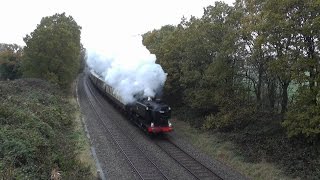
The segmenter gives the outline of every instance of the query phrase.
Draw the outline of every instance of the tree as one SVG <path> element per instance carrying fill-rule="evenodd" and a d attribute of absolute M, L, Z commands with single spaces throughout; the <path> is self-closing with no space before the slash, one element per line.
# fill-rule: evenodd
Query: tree
<path fill-rule="evenodd" d="M 182 58 L 182 52 L 181 54 L 183 44 L 181 39 L 182 39 L 184 29 L 169 25 L 167 25 L 162 27 L 158 30 L 154 30 L 143 35 L 143 43 L 151 53 L 155 54 L 157 58 L 156 62 L 160 64 L 164 69 L 167 74 L 168 72 L 166 83 L 165 83 L 163 96 L 170 104 L 174 106 L 178 106 L 182 105 L 182 89 L 179 81 L 181 74 L 180 62 Z"/>
<path fill-rule="evenodd" d="M 22 56 L 23 52 L 23 48 L 20 46 L 16 44 L 0 44 L 0 79 L 4 79 L 4 80 L 8 79 L 12 80 L 13 79 L 19 78 L 21 75 L 20 67 L 21 63 Z"/>
<path fill-rule="evenodd" d="M 27 77 L 43 78 L 53 83 L 59 84 L 61 87 L 66 88 L 72 81 L 78 73 L 80 65 L 80 59 L 81 45 L 80 40 L 81 28 L 71 16 L 66 16 L 64 12 L 61 14 L 56 14 L 52 16 L 42 18 L 41 22 L 33 32 L 25 37 L 24 40 L 26 44 L 24 51 L 24 59 L 22 65 L 23 71 L 23 75 Z"/>
<path fill-rule="evenodd" d="M 209 26 L 205 29 L 209 32 L 206 37 L 210 39 L 211 47 L 212 59 L 205 71 L 201 82 L 205 85 L 200 88 L 207 89 L 207 100 L 212 101 L 218 109 L 217 113 L 211 110 L 212 115 L 207 116 L 204 125 L 205 128 L 223 128 L 225 127 L 236 128 L 245 124 L 244 122 L 249 120 L 248 116 L 249 116 L 253 113 L 253 109 L 244 97 L 246 91 L 243 73 L 245 58 L 241 50 L 243 43 L 241 36 L 241 22 L 242 14 L 235 8 L 220 2 L 218 2 L 213 6 L 207 7 L 202 18 L 204 22 L 207 22 Z M 202 95 L 206 93 L 198 93 Z"/>
<path fill-rule="evenodd" d="M 241 24 L 242 28 L 240 29 L 241 35 L 241 40 L 243 48 L 239 50 L 241 50 L 245 57 L 244 62 L 245 66 L 244 73 L 249 82 L 251 82 L 256 98 L 256 104 L 258 110 L 262 110 L 266 103 L 263 101 L 264 97 L 264 87 L 267 83 L 269 78 L 267 73 L 268 67 L 268 63 L 271 59 L 271 54 L 270 50 L 267 45 L 266 40 L 267 33 L 264 28 L 263 23 L 265 21 L 264 16 L 263 8 L 265 4 L 266 0 L 237 0 L 235 5 L 237 9 L 242 12 Z"/>
<path fill-rule="evenodd" d="M 161 44 L 165 41 L 165 37 L 166 38 L 172 34 L 175 31 L 176 27 L 171 25 L 166 25 L 162 27 L 160 28 L 162 29 L 150 31 L 144 34 L 143 37 L 143 43 L 152 54 L 156 54 L 157 56 L 157 62 L 162 58 L 163 54 L 163 53 L 161 50 Z"/>
<path fill-rule="evenodd" d="M 144 34 L 144 43 L 151 52 L 156 54 L 158 62 L 168 74 L 168 80 L 165 86 L 165 94 L 174 97 L 179 97 L 180 105 L 202 117 L 206 116 L 204 126 L 208 128 L 217 128 L 229 126 L 235 127 L 245 119 L 249 119 L 253 113 L 261 115 L 276 115 L 280 112 L 282 124 L 288 131 L 288 136 L 303 135 L 309 137 L 319 137 L 320 133 L 320 50 L 320 0 L 305 1 L 297 0 L 236 0 L 235 6 L 231 7 L 221 2 L 217 2 L 212 6 L 205 7 L 202 18 L 191 17 L 189 21 L 185 18 L 176 26 L 165 26 L 160 29 Z"/>
<path fill-rule="evenodd" d="M 81 43 L 80 61 L 80 65 L 79 72 L 85 71 L 84 70 L 86 65 L 87 57 L 88 59 L 87 52 L 86 47 L 85 49 Z"/>
<path fill-rule="evenodd" d="M 320 89 L 319 85 L 320 81 L 320 55 L 319 51 L 320 27 L 319 19 L 320 15 L 320 4 L 318 0 L 302 1 L 294 0 L 290 2 L 286 12 L 291 16 L 290 20 L 294 26 L 290 27 L 295 29 L 295 39 L 294 46 L 298 54 L 298 58 L 296 62 L 293 66 L 292 74 L 294 82 L 297 84 L 298 88 L 294 96 L 294 100 L 287 114 L 283 125 L 287 128 L 289 136 L 302 135 L 309 137 L 320 137 Z"/>
<path fill-rule="evenodd" d="M 288 88 L 292 80 L 292 74 L 293 66 L 296 62 L 298 58 L 298 52 L 295 44 L 297 36 L 297 32 L 295 26 L 295 22 L 292 21 L 292 14 L 287 10 L 291 5 L 292 1 L 288 0 L 279 1 L 273 0 L 269 0 L 265 5 L 263 10 L 264 14 L 264 20 L 263 28 L 266 32 L 266 38 L 265 40 L 273 59 L 269 64 L 268 70 L 274 75 L 276 76 L 280 84 L 281 90 L 281 113 L 283 114 L 287 111 L 288 99 Z"/>

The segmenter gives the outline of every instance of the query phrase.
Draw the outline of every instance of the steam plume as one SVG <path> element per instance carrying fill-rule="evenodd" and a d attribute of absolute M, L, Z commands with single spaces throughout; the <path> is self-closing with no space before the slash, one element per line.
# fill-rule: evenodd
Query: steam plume
<path fill-rule="evenodd" d="M 160 65 L 155 63 L 156 59 L 155 55 L 151 54 L 142 44 L 142 36 L 136 37 L 127 38 L 124 42 L 116 44 L 121 44 L 121 46 L 114 45 L 114 46 L 106 50 L 102 53 L 89 51 L 87 63 L 90 68 L 103 77 L 106 83 L 112 86 L 115 90 L 122 98 L 127 103 L 131 103 L 137 100 L 137 98 L 150 97 L 154 97 L 157 92 L 161 91 L 166 79 L 166 74 L 163 70 Z"/>

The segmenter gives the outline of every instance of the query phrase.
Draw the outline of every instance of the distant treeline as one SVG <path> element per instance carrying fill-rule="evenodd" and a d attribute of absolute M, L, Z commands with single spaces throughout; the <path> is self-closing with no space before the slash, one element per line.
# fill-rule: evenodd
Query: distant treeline
<path fill-rule="evenodd" d="M 66 16 L 64 13 L 42 18 L 41 22 L 37 25 L 36 29 L 23 39 L 26 44 L 25 48 L 15 44 L 8 44 L 0 43 L 0 79 L 5 80 L 10 80 L 22 77 L 42 78 L 54 84 L 58 84 L 62 88 L 69 87 L 70 84 L 74 79 L 78 73 L 84 66 L 86 55 L 86 51 L 80 41 L 81 28 L 71 16 Z"/>
<path fill-rule="evenodd" d="M 186 107 L 204 117 L 201 126 L 208 129 L 225 128 L 240 128 L 249 123 L 253 114 L 264 113 L 283 115 L 281 125 L 286 128 L 289 136 L 303 136 L 313 140 L 320 135 L 320 44 L 319 40 L 320 32 L 320 2 L 316 0 L 303 1 L 299 0 L 236 0 L 234 6 L 230 6 L 222 2 L 217 2 L 212 6 L 205 7 L 202 18 L 191 17 L 188 21 L 184 16 L 178 25 L 166 25 L 159 29 L 148 32 L 143 35 L 143 43 L 149 50 L 157 56 L 157 63 L 161 64 L 164 69 L 168 74 L 164 92 L 165 98 L 177 107 Z"/>

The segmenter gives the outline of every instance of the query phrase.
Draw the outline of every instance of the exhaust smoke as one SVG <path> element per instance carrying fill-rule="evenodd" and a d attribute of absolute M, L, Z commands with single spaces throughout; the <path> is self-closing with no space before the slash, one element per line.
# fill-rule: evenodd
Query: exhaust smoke
<path fill-rule="evenodd" d="M 93 52 L 89 50 L 88 53 L 87 65 L 104 79 L 105 82 L 113 87 L 117 93 L 121 96 L 125 103 L 132 103 L 139 99 L 149 97 L 155 97 L 156 94 L 161 91 L 166 79 L 167 74 L 165 73 L 160 65 L 155 63 L 156 59 L 155 55 L 150 53 L 142 43 L 142 36 L 136 36 L 134 37 L 127 38 L 120 43 L 115 44 L 102 52 Z"/>

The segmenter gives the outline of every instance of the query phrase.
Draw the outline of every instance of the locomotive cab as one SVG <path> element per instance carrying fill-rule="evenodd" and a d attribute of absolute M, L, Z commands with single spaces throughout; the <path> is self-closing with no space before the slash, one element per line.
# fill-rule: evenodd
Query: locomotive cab
<path fill-rule="evenodd" d="M 154 133 L 169 132 L 173 130 L 172 126 L 169 120 L 171 117 L 171 108 L 167 105 L 159 100 L 155 100 L 150 97 L 148 97 L 134 103 L 130 108 L 130 110 L 134 116 L 135 121 L 139 123 L 138 124 L 150 133 Z"/>
<path fill-rule="evenodd" d="M 161 104 L 160 105 L 158 104 L 152 111 L 152 118 L 155 126 L 167 126 L 169 125 L 168 122 L 171 117 L 171 108 L 169 106 Z"/>
<path fill-rule="evenodd" d="M 148 100 L 146 102 L 147 107 L 150 112 L 150 126 L 148 129 L 149 132 L 153 132 L 154 133 L 159 131 L 160 132 L 168 132 L 172 131 L 172 126 L 169 120 L 171 117 L 171 108 L 167 105 L 162 102 L 159 99 L 155 100 L 151 100 L 149 97 Z"/>

